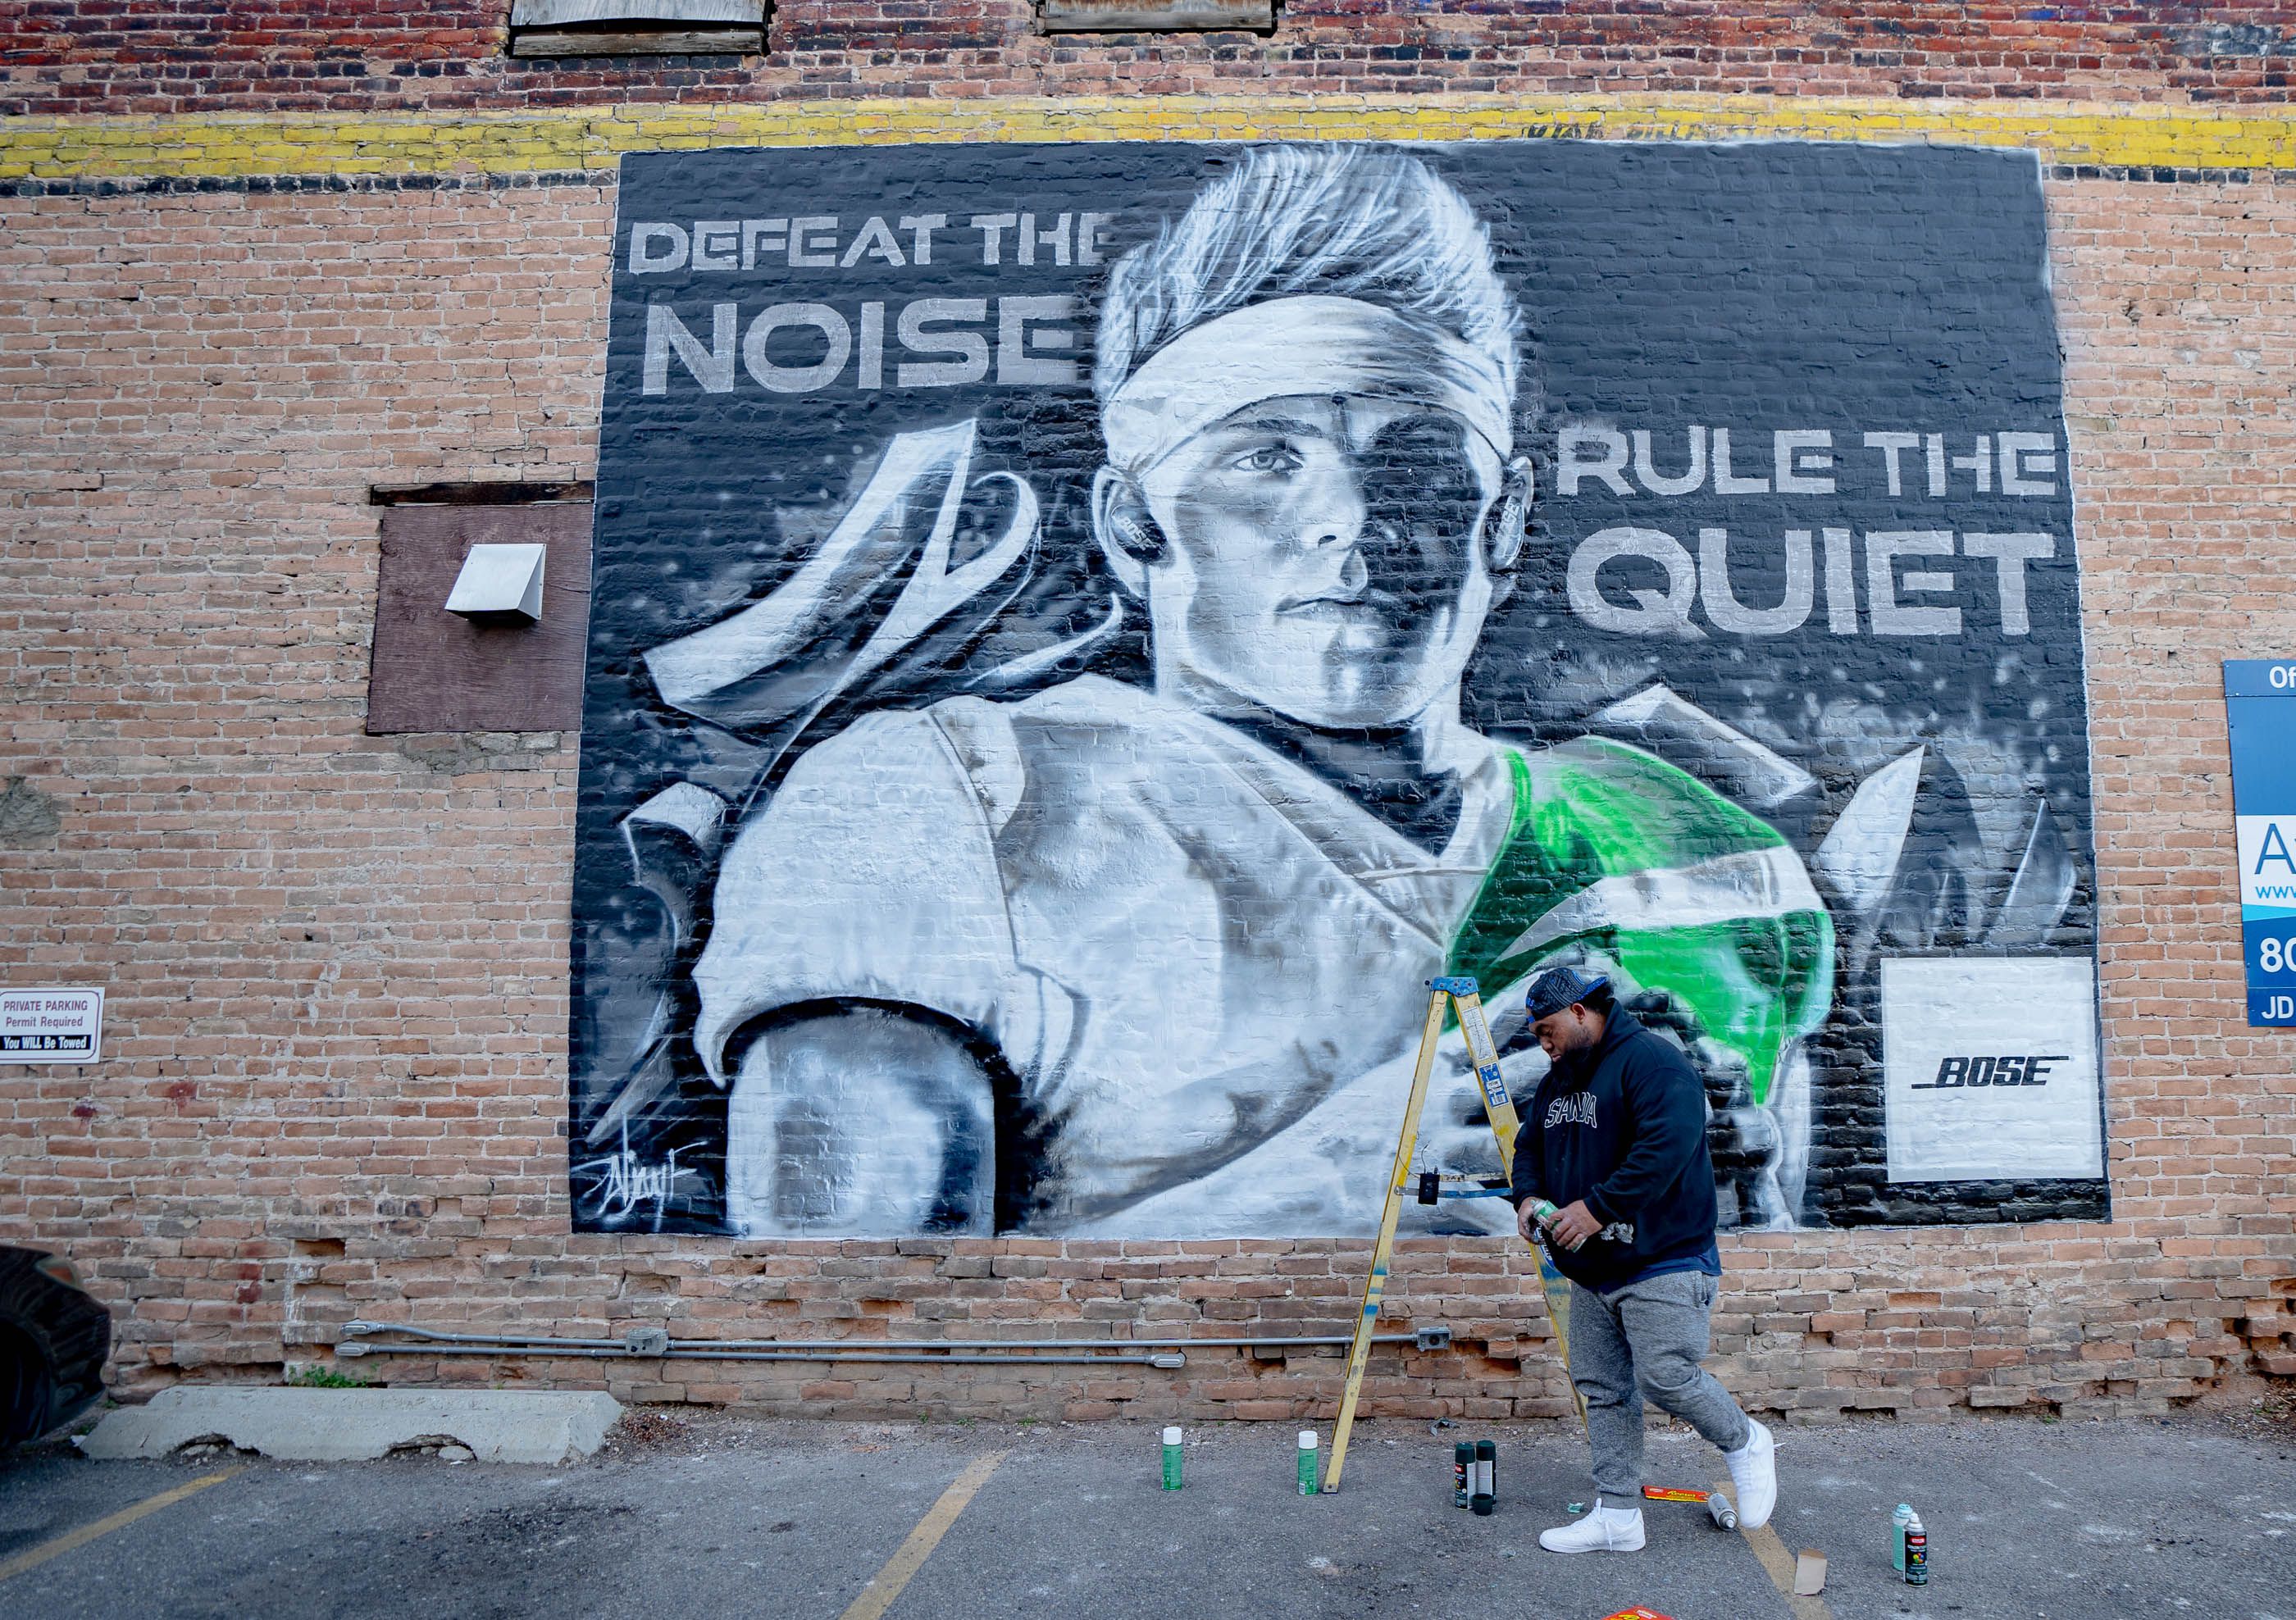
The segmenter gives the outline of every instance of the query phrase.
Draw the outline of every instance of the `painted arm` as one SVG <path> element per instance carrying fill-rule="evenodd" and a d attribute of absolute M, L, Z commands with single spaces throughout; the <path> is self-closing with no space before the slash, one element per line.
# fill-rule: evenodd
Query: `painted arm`
<path fill-rule="evenodd" d="M 746 821 L 718 874 L 711 935 L 693 973 L 701 1004 L 693 1043 L 711 1076 L 728 1085 L 726 1199 L 728 1225 L 754 1235 L 904 1235 L 991 1231 L 996 1174 L 993 1092 L 974 1031 L 994 1030 L 1013 963 L 1010 921 L 979 798 L 939 725 L 925 713 L 872 715 L 806 754 L 767 806 Z"/>
<path fill-rule="evenodd" d="M 994 1229 L 996 1167 L 994 1097 L 988 1076 L 958 1035 L 937 1023 L 879 1007 L 857 1007 L 791 1019 L 760 1035 L 743 1050 L 729 1100 L 726 1167 L 729 1223 L 746 1235 L 896 1236 L 922 1233 L 988 1235 Z"/>

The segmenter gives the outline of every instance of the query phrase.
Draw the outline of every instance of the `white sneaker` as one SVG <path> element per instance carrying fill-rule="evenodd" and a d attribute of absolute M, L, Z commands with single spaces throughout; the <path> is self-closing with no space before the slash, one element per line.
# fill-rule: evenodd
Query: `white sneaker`
<path fill-rule="evenodd" d="M 1771 1517 L 1776 1496 L 1775 1455 L 1775 1443 L 1771 1432 L 1762 1423 L 1750 1420 L 1750 1438 L 1744 1446 L 1724 1455 L 1735 1488 L 1735 1503 L 1741 1527 L 1749 1530 L 1762 1528 Z"/>
<path fill-rule="evenodd" d="M 1598 1550 L 1628 1551 L 1640 1550 L 1645 1543 L 1643 1514 L 1638 1509 L 1608 1508 L 1598 1503 L 1583 1518 L 1541 1533 L 1539 1545 L 1550 1551 L 1565 1554 Z"/>

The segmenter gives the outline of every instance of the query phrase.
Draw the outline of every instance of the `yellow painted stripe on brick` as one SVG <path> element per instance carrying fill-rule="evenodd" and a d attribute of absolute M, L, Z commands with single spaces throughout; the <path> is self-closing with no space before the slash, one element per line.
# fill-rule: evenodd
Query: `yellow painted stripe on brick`
<path fill-rule="evenodd" d="M 726 146 L 1172 139 L 1358 138 L 1431 141 L 1534 135 L 1618 140 L 1761 138 L 1931 143 L 2034 149 L 2053 163 L 2192 169 L 2296 170 L 2296 110 L 2276 108 L 2206 109 L 2077 102 L 2021 103 L 1743 96 L 1568 94 L 1510 97 L 1238 96 L 803 102 L 675 107 L 631 105 L 439 116 L 418 115 L 19 119 L 0 121 L 0 178 L 242 177 L 298 176 L 507 174 L 606 168 L 623 152 Z"/>

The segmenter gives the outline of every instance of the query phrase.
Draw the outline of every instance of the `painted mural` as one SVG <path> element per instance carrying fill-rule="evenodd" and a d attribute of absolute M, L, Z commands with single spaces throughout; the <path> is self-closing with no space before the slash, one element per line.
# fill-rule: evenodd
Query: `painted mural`
<path fill-rule="evenodd" d="M 1725 1223 L 1761 1229 L 2102 1215 L 2105 1211 L 2084 700 L 2070 484 L 2038 168 L 2028 157 L 1953 150 L 1519 142 L 1443 146 L 1123 144 L 734 151 L 634 156 L 623 167 L 600 464 L 577 868 L 570 1184 L 578 1227 L 809 1237 L 998 1232 L 1158 1239 L 1363 1233 L 1374 1225 L 1431 975 L 1475 975 L 1518 1097 L 1545 1067 L 1521 1019 L 1521 981 L 1552 961 L 1594 963 L 1703 1074 Z M 1423 1167 L 1472 1177 L 1498 1166 L 1456 1031 L 1421 1141 Z M 1417 1231 L 1511 1231 L 1503 1199 L 1410 1208 Z"/>

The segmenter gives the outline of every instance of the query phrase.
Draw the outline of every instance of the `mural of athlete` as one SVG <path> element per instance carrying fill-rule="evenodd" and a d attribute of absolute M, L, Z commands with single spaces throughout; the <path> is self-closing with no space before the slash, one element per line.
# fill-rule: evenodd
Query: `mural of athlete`
<path fill-rule="evenodd" d="M 1545 1068 L 1507 987 L 1550 960 L 1588 960 L 1658 1010 L 1703 1060 L 1726 1128 L 1755 1164 L 1740 1220 L 1786 1222 L 1773 1112 L 1831 998 L 1833 929 L 1799 858 L 1772 829 L 1669 764 L 1615 741 L 1526 749 L 1478 734 L 1460 721 L 1461 675 L 1522 553 L 1533 470 L 1516 448 L 1520 320 L 1468 204 L 1419 159 L 1381 148 L 1254 149 L 1111 270 L 1101 311 L 1094 378 L 1106 458 L 1092 486 L 1091 525 L 1116 578 L 1146 614 L 1153 676 L 1146 687 L 1086 675 L 1012 703 L 966 695 L 865 717 L 805 753 L 724 850 L 697 985 L 696 1048 L 728 1096 L 726 1219 L 739 1231 L 811 1235 L 1006 1231 L 1172 1238 L 1358 1232 L 1374 1223 L 1430 976 L 1472 972 L 1492 1000 L 1518 1094 Z M 1448 1168 L 1496 1167 L 1460 1060 L 1461 1089 L 1429 1138 Z"/>

